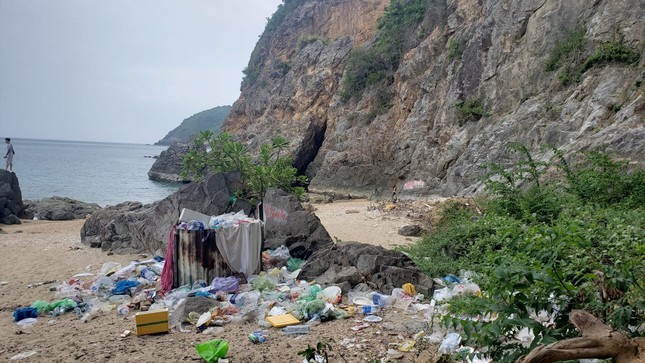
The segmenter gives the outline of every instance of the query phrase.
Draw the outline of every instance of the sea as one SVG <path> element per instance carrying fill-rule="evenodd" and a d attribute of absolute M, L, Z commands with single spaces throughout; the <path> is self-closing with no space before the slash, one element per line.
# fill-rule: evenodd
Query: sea
<path fill-rule="evenodd" d="M 182 184 L 149 180 L 147 174 L 159 154 L 167 148 L 163 146 L 133 144 L 75 141 L 68 141 L 12 138 L 15 153 L 13 161 L 13 170 L 18 178 L 23 200 L 38 200 L 55 196 L 67 197 L 89 203 L 96 203 L 103 207 L 127 201 L 137 201 L 146 204 L 163 199 L 180 188 Z M 2 153 L 7 150 L 1 147 Z M 3 160 L 1 167 L 5 166 Z"/>

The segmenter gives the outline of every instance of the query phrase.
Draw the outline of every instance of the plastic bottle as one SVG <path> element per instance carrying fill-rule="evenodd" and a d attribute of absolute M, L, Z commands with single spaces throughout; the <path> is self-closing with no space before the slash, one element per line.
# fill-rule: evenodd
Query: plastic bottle
<path fill-rule="evenodd" d="M 150 281 L 154 281 L 157 280 L 157 275 L 152 271 L 146 267 L 147 268 L 143 268 L 141 272 L 141 276 Z"/>
<path fill-rule="evenodd" d="M 284 333 L 291 335 L 300 334 L 308 334 L 310 330 L 310 326 L 308 325 L 292 325 L 286 327 L 282 329 Z"/>
<path fill-rule="evenodd" d="M 128 315 L 129 313 L 129 306 L 126 304 L 121 304 L 117 309 L 118 315 L 123 317 Z"/>
<path fill-rule="evenodd" d="M 379 311 L 380 310 L 379 306 L 373 305 L 364 305 L 366 306 L 362 306 L 362 313 L 366 315 L 373 314 Z"/>

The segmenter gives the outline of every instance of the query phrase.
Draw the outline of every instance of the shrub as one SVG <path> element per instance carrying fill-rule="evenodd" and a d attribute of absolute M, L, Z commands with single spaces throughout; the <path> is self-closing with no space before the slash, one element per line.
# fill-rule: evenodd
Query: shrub
<path fill-rule="evenodd" d="M 418 42 L 418 37 L 409 36 L 411 29 L 416 26 L 423 20 L 427 6 L 427 0 L 392 0 L 389 6 L 379 20 L 376 44 L 364 48 L 353 50 L 346 65 L 341 96 L 344 102 L 349 101 L 352 97 L 360 95 L 367 86 L 375 84 L 385 80 L 392 80 L 405 50 Z"/>
<path fill-rule="evenodd" d="M 580 55 L 583 51 L 585 47 L 585 39 L 586 29 L 581 26 L 575 29 L 568 34 L 566 40 L 557 44 L 545 67 L 546 71 L 554 71 L 561 67 L 563 64 L 571 62 L 571 58 L 574 58 Z"/>
<path fill-rule="evenodd" d="M 456 103 L 455 106 L 460 116 L 459 119 L 461 127 L 464 123 L 470 119 L 478 120 L 482 117 L 490 116 L 490 114 L 484 110 L 483 102 L 479 99 L 466 99 Z"/>
<path fill-rule="evenodd" d="M 207 171 L 218 172 L 225 172 L 236 171 L 240 173 L 244 190 L 239 190 L 238 194 L 254 203 L 261 202 L 265 195 L 267 190 L 272 187 L 295 193 L 298 197 L 304 193 L 303 187 L 293 185 L 298 182 L 305 183 L 306 177 L 297 177 L 297 170 L 292 166 L 291 159 L 285 152 L 288 142 L 284 137 L 276 136 L 268 143 L 263 144 L 255 156 L 250 155 L 249 150 L 240 143 L 233 141 L 231 134 L 223 133 L 216 136 L 210 131 L 204 131 L 193 141 L 196 147 L 190 150 L 183 159 L 183 174 L 199 178 L 203 177 Z M 202 146 L 208 145 L 210 152 Z"/>
<path fill-rule="evenodd" d="M 625 163 L 612 160 L 608 155 L 596 151 L 585 153 L 583 162 L 570 164 L 563 162 L 562 152 L 556 151 L 559 169 L 564 171 L 562 177 L 545 178 L 546 171 L 558 171 L 552 163 L 538 162 L 523 145 L 514 144 L 510 147 L 524 156 L 511 169 L 492 164 L 489 177 L 495 176 L 495 182 L 488 181 L 483 215 L 460 207 L 449 206 L 444 211 L 444 218 L 431 229 L 431 233 L 414 246 L 404 249 L 422 269 L 435 276 L 466 269 L 476 272 L 475 280 L 485 294 L 480 296 L 458 297 L 447 304 L 448 313 L 443 318 L 444 324 L 460 330 L 466 338 L 464 344 L 479 347 L 487 347 L 487 354 L 496 362 L 512 362 L 538 345 L 577 335 L 576 330 L 568 321 L 568 313 L 574 309 L 585 309 L 610 325 L 634 335 L 642 334 L 645 317 L 645 266 L 642 261 L 645 250 L 645 213 L 642 208 L 645 184 L 642 168 L 628 173 Z M 529 327 L 535 337 L 526 347 L 512 339 L 521 329 Z M 538 313 L 544 314 L 544 321 L 538 322 Z"/>

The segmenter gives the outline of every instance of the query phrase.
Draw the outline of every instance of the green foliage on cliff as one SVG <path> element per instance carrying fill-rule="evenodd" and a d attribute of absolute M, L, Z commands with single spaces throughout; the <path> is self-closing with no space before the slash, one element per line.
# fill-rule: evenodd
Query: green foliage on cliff
<path fill-rule="evenodd" d="M 591 43 L 586 41 L 585 35 L 587 30 L 583 27 L 578 27 L 570 33 L 564 41 L 557 44 L 551 56 L 544 67 L 548 71 L 552 71 L 559 70 L 558 75 L 559 81 L 564 85 L 579 82 L 583 74 L 595 65 L 610 62 L 624 63 L 628 65 L 636 63 L 640 58 L 640 54 L 635 50 L 628 47 L 621 42 L 607 42 L 597 45 L 593 51 L 589 50 Z"/>
<path fill-rule="evenodd" d="M 226 133 L 216 135 L 209 131 L 203 131 L 194 141 L 195 145 L 184 158 L 182 175 L 200 179 L 207 171 L 218 172 L 228 172 L 235 171 L 239 172 L 244 186 L 244 190 L 238 191 L 239 195 L 253 202 L 261 201 L 264 197 L 268 188 L 277 188 L 288 191 L 300 196 L 304 193 L 304 188 L 293 185 L 298 182 L 305 183 L 307 177 L 298 177 L 296 168 L 292 167 L 292 161 L 286 151 L 289 142 L 282 136 L 276 136 L 268 143 L 263 144 L 256 155 L 251 155 L 250 151 L 240 142 L 233 141 L 232 136 Z"/>
<path fill-rule="evenodd" d="M 283 4 L 279 4 L 277 9 L 270 18 L 267 18 L 267 23 L 264 32 L 274 32 L 282 23 L 286 17 L 298 7 L 303 4 L 304 4 L 306 0 L 283 0 Z"/>
<path fill-rule="evenodd" d="M 642 207 L 645 202 L 645 174 L 643 169 L 628 170 L 625 164 L 597 151 L 583 153 L 577 162 L 566 162 L 558 150 L 554 161 L 542 162 L 532 156 L 527 148 L 515 143 L 510 147 L 522 156 L 511 169 L 491 163 L 489 176 L 486 182 L 488 196 L 478 201 L 476 207 L 455 203 L 445 205 L 441 219 L 433 227 L 432 233 L 406 250 L 419 266 L 433 276 L 443 276 L 463 269 L 475 272 L 474 280 L 482 290 L 482 295 L 457 297 L 446 304 L 447 312 L 442 321 L 463 333 L 465 346 L 488 347 L 487 354 L 496 362 L 512 362 L 536 346 L 576 335 L 576 331 L 568 320 L 568 314 L 574 309 L 587 310 L 615 328 L 637 335 L 645 320 L 645 212 Z M 527 348 L 511 339 L 523 327 L 531 327 L 534 337 Z M 542 324 L 535 320 L 535 314 L 542 311 L 548 315 L 549 324 Z"/>
<path fill-rule="evenodd" d="M 459 123 L 462 127 L 467 121 L 471 119 L 478 120 L 482 117 L 486 117 L 491 115 L 485 111 L 483 102 L 479 99 L 468 98 L 470 99 L 463 100 L 456 103 L 455 106 L 459 114 Z"/>
<path fill-rule="evenodd" d="M 190 142 L 191 137 L 195 136 L 205 130 L 209 130 L 216 134 L 218 134 L 221 127 L 230 110 L 231 106 L 220 106 L 197 113 L 186 119 L 176 128 L 171 131 L 162 139 L 155 144 L 161 145 L 168 145 L 174 141 L 182 143 L 186 143 Z"/>
<path fill-rule="evenodd" d="M 404 53 L 419 41 L 419 37 L 411 35 L 412 30 L 422 22 L 427 8 L 427 0 L 392 0 L 389 6 L 379 20 L 376 42 L 370 46 L 353 50 L 347 63 L 342 83 L 343 87 L 341 93 L 343 101 L 348 101 L 352 98 L 360 96 L 366 87 L 385 81 L 386 86 L 390 84 L 393 76 L 396 71 Z"/>

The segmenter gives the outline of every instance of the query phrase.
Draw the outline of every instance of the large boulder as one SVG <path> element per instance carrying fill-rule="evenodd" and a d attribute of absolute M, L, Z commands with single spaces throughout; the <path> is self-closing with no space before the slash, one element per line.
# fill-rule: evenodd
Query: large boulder
<path fill-rule="evenodd" d="M 9 172 L 5 170 L 0 170 L 0 224 L 20 224 L 21 222 L 19 218 L 24 215 L 24 209 L 21 192 L 18 179 L 15 173 Z"/>
<path fill-rule="evenodd" d="M 190 149 L 189 145 L 175 142 L 172 142 L 168 149 L 162 152 L 153 165 L 148 173 L 149 180 L 159 181 L 182 182 L 188 182 L 190 180 L 181 176 L 183 158 L 188 153 Z"/>
<path fill-rule="evenodd" d="M 33 201 L 24 201 L 25 217 L 43 220 L 64 220 L 83 219 L 101 209 L 100 205 L 93 203 L 88 203 L 65 197 L 54 196 L 54 197 Z"/>
<path fill-rule="evenodd" d="M 83 244 L 119 253 L 146 252 L 161 254 L 165 254 L 165 247 L 172 227 L 178 220 L 183 207 L 209 215 L 216 215 L 243 210 L 248 214 L 252 209 L 252 205 L 239 198 L 233 205 L 229 205 L 229 198 L 236 191 L 241 189 L 239 174 L 233 173 L 227 174 L 214 174 L 207 177 L 202 181 L 189 184 L 175 193 L 160 201 L 145 205 L 138 202 L 127 202 L 107 207 L 95 213 L 87 219 L 81 230 L 81 240 Z"/>
<path fill-rule="evenodd" d="M 264 199 L 265 243 L 265 248 L 273 249 L 283 245 L 289 248 L 291 256 L 303 259 L 307 259 L 317 250 L 330 246 L 333 242 L 320 220 L 314 213 L 306 210 L 294 195 L 277 189 L 270 189 Z"/>
<path fill-rule="evenodd" d="M 411 283 L 415 285 L 418 292 L 427 296 L 431 294 L 433 286 L 433 280 L 421 271 L 408 256 L 400 252 L 386 249 L 382 247 L 358 242 L 345 242 L 336 244 L 331 244 L 314 252 L 303 266 L 299 278 L 309 280 L 314 280 L 324 285 L 338 285 L 345 293 L 361 284 L 365 284 L 371 289 L 390 294 L 393 288 L 399 288 L 406 283 Z"/>

